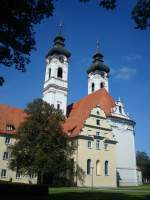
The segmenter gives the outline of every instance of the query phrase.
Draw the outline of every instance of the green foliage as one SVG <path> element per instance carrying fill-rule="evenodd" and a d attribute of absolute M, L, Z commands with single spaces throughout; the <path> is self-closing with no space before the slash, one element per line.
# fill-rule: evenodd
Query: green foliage
<path fill-rule="evenodd" d="M 150 159 L 146 153 L 144 152 L 137 151 L 136 155 L 137 165 L 140 169 L 142 172 L 143 179 L 150 179 Z"/>
<path fill-rule="evenodd" d="M 134 8 L 132 12 L 132 17 L 134 20 L 136 24 L 136 28 L 138 28 L 144 30 L 150 27 L 150 0 L 138 0 L 138 1 Z"/>
<path fill-rule="evenodd" d="M 41 99 L 37 99 L 30 103 L 25 110 L 27 114 L 26 120 L 22 123 L 17 132 L 16 137 L 17 141 L 15 145 L 11 146 L 12 152 L 12 159 L 10 162 L 10 168 L 13 170 L 20 170 L 24 174 L 37 174 L 39 182 L 43 183 L 44 181 L 49 182 L 49 179 L 54 180 L 61 178 L 65 178 L 67 171 L 71 169 L 72 163 L 71 156 L 74 151 L 75 147 L 68 135 L 64 133 L 62 128 L 62 124 L 64 120 L 64 116 L 62 115 L 61 111 L 54 109 L 54 107 L 48 104 Z"/>
<path fill-rule="evenodd" d="M 0 77 L 0 86 L 2 86 L 4 82 L 4 78 L 2 77 Z"/>
<path fill-rule="evenodd" d="M 34 34 L 35 34 L 33 25 L 40 23 L 45 17 L 48 17 L 52 15 L 54 7 L 53 6 L 53 0 L 17 0 L 1 0 L 0 3 L 0 59 L 0 63 L 4 65 L 9 67 L 13 65 L 15 65 L 17 70 L 25 71 L 25 65 L 29 63 L 30 61 L 30 56 L 31 50 L 35 49 L 35 41 Z"/>
<path fill-rule="evenodd" d="M 135 28 L 139 29 L 144 30 L 150 27 L 150 0 L 137 0 L 137 2 L 132 10 L 131 15 L 131 16 L 135 23 Z M 104 8 L 108 10 L 112 10 L 116 8 L 117 0 L 99 0 L 98 3 L 99 1 L 99 6 Z M 92 0 L 81 0 L 79 1 L 84 3 L 88 2 Z"/>

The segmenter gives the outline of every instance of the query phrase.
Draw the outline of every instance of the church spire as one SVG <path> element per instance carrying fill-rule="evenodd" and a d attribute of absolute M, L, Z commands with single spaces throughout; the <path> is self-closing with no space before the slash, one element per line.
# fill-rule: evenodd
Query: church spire
<path fill-rule="evenodd" d="M 47 59 L 49 56 L 56 55 L 63 55 L 67 57 L 68 59 L 71 55 L 71 54 L 65 47 L 65 39 L 62 34 L 63 27 L 63 23 L 62 22 L 58 25 L 59 29 L 58 32 L 60 33 L 57 35 L 56 36 L 54 39 L 54 43 L 53 46 L 48 52 L 46 56 Z"/>
<path fill-rule="evenodd" d="M 89 68 L 87 69 L 88 79 L 88 94 L 102 88 L 105 88 L 108 92 L 108 74 L 110 70 L 108 66 L 104 64 L 103 58 L 104 58 L 103 54 L 100 51 L 100 44 L 98 40 L 97 39 L 96 46 L 96 52 L 93 56 L 93 61 Z"/>
<path fill-rule="evenodd" d="M 46 56 L 46 61 L 47 65 L 46 66 L 45 79 L 43 93 L 43 99 L 47 102 L 52 105 L 57 109 L 61 109 L 65 116 L 66 115 L 67 107 L 68 84 L 68 65 L 69 59 L 68 59 L 71 55 L 69 51 L 65 48 L 65 39 L 62 35 L 62 24 L 60 25 L 59 34 L 54 39 L 54 43 L 52 48 L 51 48 Z"/>
<path fill-rule="evenodd" d="M 100 44 L 98 40 L 96 43 L 96 52 L 93 56 L 93 61 L 92 65 L 88 68 L 87 72 L 88 74 L 92 72 L 97 71 L 97 70 L 100 71 L 104 72 L 109 73 L 110 70 L 109 67 L 104 64 L 103 57 L 104 57 L 102 53 L 100 53 L 99 46 L 100 48 Z"/>
<path fill-rule="evenodd" d="M 100 44 L 99 40 L 97 40 L 96 43 L 96 52 L 98 53 L 99 52 Z"/>
<path fill-rule="evenodd" d="M 62 35 L 63 30 L 64 26 L 63 22 L 60 22 L 58 25 L 58 31 L 59 35 Z"/>

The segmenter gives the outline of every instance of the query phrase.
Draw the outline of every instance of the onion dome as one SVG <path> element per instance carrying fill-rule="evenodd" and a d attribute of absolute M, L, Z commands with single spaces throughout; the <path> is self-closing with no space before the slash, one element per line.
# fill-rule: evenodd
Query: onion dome
<path fill-rule="evenodd" d="M 65 55 L 68 59 L 71 55 L 71 53 L 66 49 L 65 48 L 65 43 L 64 45 L 65 39 L 62 35 L 57 35 L 54 40 L 54 44 L 53 46 L 49 51 L 46 56 L 46 58 L 49 56 L 51 56 L 55 54 L 56 55 Z"/>
<path fill-rule="evenodd" d="M 89 73 L 97 71 L 101 71 L 104 72 L 109 73 L 110 70 L 108 66 L 104 64 L 103 58 L 104 56 L 100 53 L 97 51 L 93 56 L 93 62 L 91 66 L 87 69 L 87 73 L 89 74 Z"/>

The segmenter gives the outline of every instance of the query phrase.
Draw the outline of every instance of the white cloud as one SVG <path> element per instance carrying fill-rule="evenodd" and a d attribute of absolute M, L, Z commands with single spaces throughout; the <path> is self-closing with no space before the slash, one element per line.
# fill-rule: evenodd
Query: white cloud
<path fill-rule="evenodd" d="M 142 58 L 142 56 L 137 54 L 134 55 L 122 56 L 123 59 L 129 62 L 141 60 Z"/>
<path fill-rule="evenodd" d="M 113 68 L 112 73 L 112 75 L 115 77 L 113 78 L 125 80 L 129 80 L 134 76 L 136 75 L 137 71 L 135 68 L 123 67 L 121 68 L 117 69 L 119 70 L 114 70 Z"/>

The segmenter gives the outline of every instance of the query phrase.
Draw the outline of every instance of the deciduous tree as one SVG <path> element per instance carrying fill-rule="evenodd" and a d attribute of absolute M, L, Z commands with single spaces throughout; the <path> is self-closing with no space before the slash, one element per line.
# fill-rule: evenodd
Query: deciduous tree
<path fill-rule="evenodd" d="M 150 159 L 148 155 L 144 152 L 137 151 L 136 155 L 137 165 L 142 172 L 143 180 L 144 183 L 147 179 L 148 180 L 150 181 Z"/>
<path fill-rule="evenodd" d="M 41 99 L 37 99 L 30 103 L 25 110 L 27 116 L 24 122 L 20 126 L 17 132 L 16 137 L 16 143 L 10 147 L 12 152 L 12 158 L 9 165 L 12 170 L 18 170 L 22 172 L 22 174 L 26 175 L 37 174 L 39 183 L 48 182 L 53 183 L 59 180 L 65 180 L 70 178 L 67 176 L 68 172 L 72 172 L 73 163 L 71 157 L 75 149 L 75 146 L 69 136 L 63 132 L 62 125 L 64 121 L 64 117 L 61 112 L 61 111 L 54 109 L 54 107 L 48 104 Z"/>

